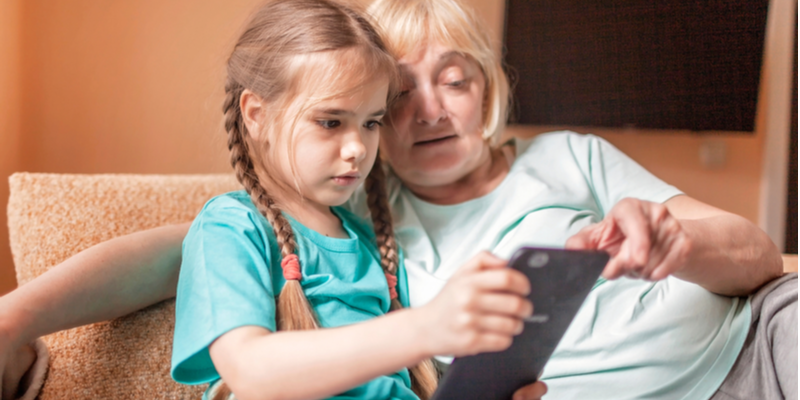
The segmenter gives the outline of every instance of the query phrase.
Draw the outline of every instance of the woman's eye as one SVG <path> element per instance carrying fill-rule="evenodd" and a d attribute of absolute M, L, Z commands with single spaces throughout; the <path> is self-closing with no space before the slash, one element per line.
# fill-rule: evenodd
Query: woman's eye
<path fill-rule="evenodd" d="M 401 90 L 397 95 L 397 99 L 402 98 L 408 95 L 410 91 L 408 90 Z"/>
<path fill-rule="evenodd" d="M 465 80 L 461 79 L 463 80 L 458 80 L 449 82 L 448 81 L 447 86 L 454 87 L 459 88 L 457 87 L 461 87 L 465 84 Z"/>
<path fill-rule="evenodd" d="M 376 129 L 381 126 L 383 126 L 382 122 L 378 120 L 370 120 L 364 124 L 364 127 L 371 131 Z"/>
<path fill-rule="evenodd" d="M 334 129 L 340 126 L 341 122 L 337 120 L 318 120 L 317 123 L 325 129 Z"/>

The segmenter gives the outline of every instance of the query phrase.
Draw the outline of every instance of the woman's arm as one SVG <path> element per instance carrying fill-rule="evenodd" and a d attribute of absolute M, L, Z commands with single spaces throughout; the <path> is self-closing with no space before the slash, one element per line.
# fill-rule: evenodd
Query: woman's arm
<path fill-rule="evenodd" d="M 511 344 L 513 336 L 521 332 L 524 318 L 532 314 L 532 306 L 524 297 L 530 289 L 527 279 L 519 272 L 505 267 L 506 262 L 483 252 L 474 258 L 457 272 L 434 300 L 422 307 L 396 311 L 368 321 L 339 328 L 271 333 L 265 328 L 250 326 L 233 329 L 210 344 L 210 355 L 219 373 L 237 397 L 244 400 L 265 399 L 306 399 L 326 397 L 345 391 L 379 376 L 392 373 L 438 354 L 466 355 L 505 349 Z"/>
<path fill-rule="evenodd" d="M 752 293 L 764 284 L 780 276 L 784 270 L 780 252 L 766 233 L 745 218 L 716 208 L 686 196 L 677 196 L 667 201 L 665 205 L 672 216 L 677 218 L 691 245 L 685 265 L 672 274 L 678 278 L 699 284 L 712 292 L 729 295 L 746 295 Z"/>
<path fill-rule="evenodd" d="M 765 283 L 779 276 L 782 271 L 782 263 L 779 251 L 766 234 L 748 220 L 698 201 L 682 194 L 662 204 L 628 198 L 618 202 L 601 222 L 585 228 L 567 241 L 567 248 L 606 250 L 613 256 L 603 273 L 610 280 L 624 275 L 653 280 L 663 279 L 671 274 L 678 278 L 696 283 L 715 293 L 732 296 L 750 294 Z"/>
<path fill-rule="evenodd" d="M 75 255 L 28 283 L 0 298 L 0 353 L 5 353 L 40 336 L 61 330 L 118 317 L 171 297 L 175 295 L 181 258 L 181 243 L 191 224 L 182 224 L 156 228 L 116 238 L 96 245 Z"/>

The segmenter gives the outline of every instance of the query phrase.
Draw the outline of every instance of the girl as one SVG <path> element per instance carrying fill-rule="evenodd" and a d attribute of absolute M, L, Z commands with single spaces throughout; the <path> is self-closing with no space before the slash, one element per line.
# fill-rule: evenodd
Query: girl
<path fill-rule="evenodd" d="M 395 64 L 373 27 L 358 13 L 327 0 L 281 0 L 266 4 L 255 13 L 230 56 L 224 108 L 231 162 L 245 191 L 225 194 L 209 201 L 194 221 L 184 242 L 171 370 L 174 380 L 191 385 L 213 381 L 206 393 L 207 399 L 249 398 L 316 398 L 323 397 L 412 399 L 429 397 L 436 387 L 436 373 L 428 359 L 434 354 L 498 350 L 508 346 L 533 308 L 528 304 L 515 315 L 491 316 L 495 335 L 483 344 L 478 339 L 452 349 L 453 342 L 425 334 L 424 327 L 439 324 L 436 312 L 401 313 L 357 324 L 407 304 L 407 290 L 384 190 L 384 174 L 377 156 L 379 130 L 396 78 Z M 352 214 L 337 206 L 343 204 L 364 180 L 374 231 Z M 517 284 L 517 293 L 507 294 L 519 299 L 528 291 L 525 278 L 511 271 L 498 271 Z M 344 326 L 349 328 L 316 330 Z"/>

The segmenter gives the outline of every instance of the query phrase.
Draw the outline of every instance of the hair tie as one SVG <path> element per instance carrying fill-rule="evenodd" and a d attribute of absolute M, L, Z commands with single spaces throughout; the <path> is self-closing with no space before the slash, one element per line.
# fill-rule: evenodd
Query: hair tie
<path fill-rule="evenodd" d="M 300 271 L 300 267 L 297 254 L 291 254 L 283 258 L 281 262 L 281 267 L 283 271 L 283 275 L 285 280 L 300 280 L 302 276 Z"/>
<path fill-rule="evenodd" d="M 396 287 L 398 282 L 398 278 L 393 274 L 386 272 L 385 275 L 388 284 L 390 296 L 390 299 L 394 300 L 398 297 L 397 290 L 396 292 Z"/>

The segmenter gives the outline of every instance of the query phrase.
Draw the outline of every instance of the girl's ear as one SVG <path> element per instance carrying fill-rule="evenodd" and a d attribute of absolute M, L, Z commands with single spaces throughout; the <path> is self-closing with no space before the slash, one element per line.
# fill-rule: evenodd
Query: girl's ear
<path fill-rule="evenodd" d="M 241 95 L 239 104 L 242 117 L 248 133 L 253 139 L 262 139 L 262 131 L 265 126 L 265 110 L 266 106 L 262 98 L 248 89 L 244 89 Z"/>

